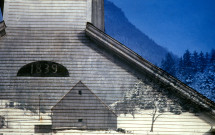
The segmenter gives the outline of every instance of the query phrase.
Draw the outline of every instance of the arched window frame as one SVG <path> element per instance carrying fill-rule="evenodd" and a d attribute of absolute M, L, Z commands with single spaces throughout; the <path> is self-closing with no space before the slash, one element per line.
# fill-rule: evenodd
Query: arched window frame
<path fill-rule="evenodd" d="M 69 77 L 69 73 L 66 67 L 58 63 L 50 61 L 35 61 L 37 62 L 32 62 L 25 65 L 20 68 L 17 73 L 17 76 L 22 77 Z"/>

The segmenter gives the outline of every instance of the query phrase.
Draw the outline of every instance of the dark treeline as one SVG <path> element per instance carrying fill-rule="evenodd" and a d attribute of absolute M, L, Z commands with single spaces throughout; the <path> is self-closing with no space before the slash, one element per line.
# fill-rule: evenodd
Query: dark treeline
<path fill-rule="evenodd" d="M 165 58 L 162 62 L 161 64 L 161 68 L 177 78 L 186 84 L 195 89 L 210 99 L 214 101 L 215 101 L 215 51 L 213 48 L 210 53 L 197 52 L 195 51 L 191 53 L 189 50 L 186 50 L 182 57 L 178 59 L 179 58 L 175 58 L 172 54 L 168 53 Z"/>

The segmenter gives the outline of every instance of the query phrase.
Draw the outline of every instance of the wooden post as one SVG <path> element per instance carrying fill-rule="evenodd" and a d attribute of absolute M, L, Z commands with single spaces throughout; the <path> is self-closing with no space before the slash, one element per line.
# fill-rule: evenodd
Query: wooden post
<path fill-rule="evenodd" d="M 40 119 L 40 94 L 39 96 L 39 121 Z"/>

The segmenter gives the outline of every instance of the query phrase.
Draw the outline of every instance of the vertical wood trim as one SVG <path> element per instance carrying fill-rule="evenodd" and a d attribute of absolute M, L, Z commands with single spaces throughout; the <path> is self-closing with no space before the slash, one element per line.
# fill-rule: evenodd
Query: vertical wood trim
<path fill-rule="evenodd" d="M 87 22 L 92 22 L 92 0 L 87 0 Z"/>
<path fill-rule="evenodd" d="M 8 0 L 5 0 L 4 3 L 4 8 L 3 15 L 3 19 L 7 25 L 8 15 L 8 6 L 9 8 L 8 4 L 9 4 Z"/>
<path fill-rule="evenodd" d="M 101 30 L 104 31 L 104 0 L 92 0 L 92 22 L 94 25 L 95 26 Z"/>

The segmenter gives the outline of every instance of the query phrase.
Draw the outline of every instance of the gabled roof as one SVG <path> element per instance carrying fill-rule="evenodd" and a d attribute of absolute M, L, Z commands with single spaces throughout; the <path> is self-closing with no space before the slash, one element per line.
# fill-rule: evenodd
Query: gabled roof
<path fill-rule="evenodd" d="M 88 22 L 86 28 L 85 32 L 88 37 L 99 45 L 108 50 L 112 52 L 121 58 L 127 61 L 128 63 L 133 65 L 151 77 L 157 79 L 161 82 L 167 86 L 169 86 L 175 90 L 181 95 L 185 98 L 190 100 L 194 103 L 208 110 L 212 113 L 215 114 L 215 103 L 195 90 L 185 84 L 174 77 L 170 75 L 170 74 L 159 68 L 143 58 L 139 55 L 119 42 L 108 35 L 94 26 L 93 24 L 89 23 Z"/>
<path fill-rule="evenodd" d="M 101 105 L 116 116 L 117 118 L 117 116 L 104 102 L 97 96 L 96 95 L 96 94 L 91 91 L 84 83 L 81 82 L 83 81 L 79 81 L 74 87 L 73 85 L 73 88 L 60 99 L 51 109 L 51 110 L 55 110 L 54 109 L 67 95 L 70 95 L 68 94 L 72 92 L 71 91 L 75 90 L 76 88 L 80 88 L 81 87 L 85 90 L 88 90 L 90 94 L 94 96 L 97 101 L 100 102 Z M 73 98 L 75 97 L 70 97 Z M 82 89 L 78 89 L 80 90 Z"/>

